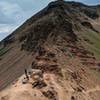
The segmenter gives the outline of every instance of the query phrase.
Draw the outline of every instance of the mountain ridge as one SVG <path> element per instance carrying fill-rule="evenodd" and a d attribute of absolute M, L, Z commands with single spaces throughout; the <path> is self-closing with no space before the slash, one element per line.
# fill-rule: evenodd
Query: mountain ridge
<path fill-rule="evenodd" d="M 71 1 L 73 2 L 69 1 L 63 1 L 64 3 L 62 5 L 65 3 L 66 4 L 70 4 L 71 6 L 74 2 L 74 6 L 75 4 L 78 5 L 82 5 L 86 7 L 92 7 L 90 8 L 94 7 L 92 8 L 100 6 L 98 5 L 92 6 L 88 6 L 85 4 L 79 2 Z M 34 16 L 35 17 L 36 16 L 37 17 L 39 15 L 41 14 L 38 14 L 41 13 L 41 11 L 45 11 L 49 6 L 50 5 L 55 3 L 59 4 L 59 2 L 57 1 L 55 1 L 50 3 L 49 2 L 48 6 L 40 11 L 39 10 L 39 13 L 36 13 Z M 31 18 L 28 19 L 25 23 L 29 23 L 29 19 L 31 20 L 34 19 L 33 22 L 34 22 L 36 18 L 31 17 Z M 13 33 L 15 32 L 16 33 L 15 31 L 17 30 L 15 30 Z M 42 14 L 43 14 L 44 13 L 42 13 Z"/>

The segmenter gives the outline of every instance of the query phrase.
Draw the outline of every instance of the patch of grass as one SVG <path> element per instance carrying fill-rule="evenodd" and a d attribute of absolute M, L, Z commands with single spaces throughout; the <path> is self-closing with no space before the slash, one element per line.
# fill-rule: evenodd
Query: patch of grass
<path fill-rule="evenodd" d="M 5 48 L 0 48 L 0 53 L 3 49 Z"/>
<path fill-rule="evenodd" d="M 84 41 L 84 46 L 87 45 L 87 49 L 95 54 L 95 55 L 99 60 L 100 58 L 100 34 L 95 32 L 90 31 L 92 32 L 88 31 L 86 32 L 85 32 L 81 34 L 82 36 L 83 37 L 87 39 L 93 43 L 94 44 L 89 44 L 88 42 Z"/>
<path fill-rule="evenodd" d="M 100 81 L 100 72 L 96 70 L 92 70 L 93 74 L 94 76 L 95 74 L 96 79 Z"/>
<path fill-rule="evenodd" d="M 0 51 L 0 57 L 7 53 L 11 48 L 1 48 Z"/>

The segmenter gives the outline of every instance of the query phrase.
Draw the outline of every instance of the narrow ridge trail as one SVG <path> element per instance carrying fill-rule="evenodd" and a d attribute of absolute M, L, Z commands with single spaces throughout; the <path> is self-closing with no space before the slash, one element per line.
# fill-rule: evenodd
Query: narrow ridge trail
<path fill-rule="evenodd" d="M 88 90 L 83 93 L 88 94 L 92 92 L 100 91 L 100 86 L 96 86 L 96 87 Z"/>

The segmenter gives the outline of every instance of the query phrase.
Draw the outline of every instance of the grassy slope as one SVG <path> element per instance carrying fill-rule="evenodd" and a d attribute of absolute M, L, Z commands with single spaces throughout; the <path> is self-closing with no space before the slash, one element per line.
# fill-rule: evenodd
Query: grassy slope
<path fill-rule="evenodd" d="M 0 57 L 7 53 L 10 49 L 11 51 L 11 48 L 1 48 L 0 51 Z"/>
<path fill-rule="evenodd" d="M 100 33 L 97 33 L 90 30 L 84 29 L 83 33 L 82 31 L 80 35 L 81 35 L 81 37 L 83 39 L 82 42 L 83 42 L 84 47 L 86 47 L 89 51 L 93 52 L 99 61 L 100 60 Z M 84 39 L 88 39 L 91 43 L 88 42 L 86 41 L 84 41 Z M 91 44 L 92 43 L 92 44 Z"/>
<path fill-rule="evenodd" d="M 94 54 L 98 61 L 100 61 L 100 31 L 99 29 L 99 33 L 94 32 L 88 29 L 83 29 L 83 32 L 80 32 L 80 36 L 82 39 L 82 44 L 83 44 L 85 48 L 94 53 Z M 92 70 L 91 68 L 91 73 L 93 73 L 93 74 L 97 80 L 100 80 L 100 72 L 96 70 Z M 84 39 L 88 39 L 91 43 L 92 41 L 92 44 L 86 41 L 84 41 Z"/>

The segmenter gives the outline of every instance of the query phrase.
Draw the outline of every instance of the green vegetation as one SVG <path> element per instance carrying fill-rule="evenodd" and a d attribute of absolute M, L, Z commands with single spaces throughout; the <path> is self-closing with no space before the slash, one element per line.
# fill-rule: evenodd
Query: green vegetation
<path fill-rule="evenodd" d="M 93 74 L 97 80 L 100 80 L 100 71 L 98 70 L 99 71 L 95 70 L 91 70 Z"/>
<path fill-rule="evenodd" d="M 94 44 L 91 44 L 86 41 L 84 41 L 85 43 L 85 47 L 87 45 L 88 48 L 87 49 L 94 53 L 97 58 L 100 59 L 100 33 L 92 32 L 93 31 L 90 32 L 91 31 L 85 32 L 82 34 L 83 37 L 87 39 Z"/>
<path fill-rule="evenodd" d="M 7 53 L 11 48 L 0 48 L 0 57 Z"/>

